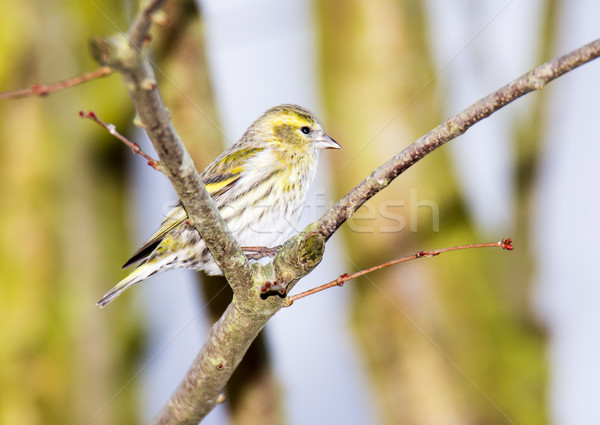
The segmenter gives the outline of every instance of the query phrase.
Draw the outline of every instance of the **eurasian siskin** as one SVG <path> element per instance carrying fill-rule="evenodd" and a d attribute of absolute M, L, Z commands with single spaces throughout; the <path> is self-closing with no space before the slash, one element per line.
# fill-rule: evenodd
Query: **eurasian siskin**
<path fill-rule="evenodd" d="M 214 199 L 227 226 L 241 246 L 273 247 L 281 244 L 292 236 L 305 204 L 308 190 L 315 176 L 319 151 L 323 149 L 340 149 L 339 144 L 326 134 L 316 116 L 306 109 L 296 105 L 284 104 L 268 110 L 251 125 L 242 137 L 219 156 L 200 174 L 208 192 Z M 97 304 L 103 307 L 131 286 L 157 273 L 176 268 L 185 267 L 215 275 L 221 273 L 197 230 L 187 222 L 188 215 L 179 201 L 169 212 L 159 228 L 125 264 L 123 268 L 142 261 L 133 271 L 106 294 Z"/>

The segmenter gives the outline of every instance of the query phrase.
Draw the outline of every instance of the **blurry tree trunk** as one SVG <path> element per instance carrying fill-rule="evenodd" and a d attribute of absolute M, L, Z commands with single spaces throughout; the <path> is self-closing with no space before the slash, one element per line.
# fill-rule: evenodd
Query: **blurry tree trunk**
<path fill-rule="evenodd" d="M 139 322 L 127 311 L 106 315 L 100 321 L 95 303 L 99 295 L 118 278 L 118 272 L 111 266 L 124 258 L 122 159 L 126 153 L 101 132 L 77 120 L 77 110 L 82 107 L 79 94 L 64 93 L 42 102 L 32 99 L 0 105 L 0 175 L 2 179 L 0 223 L 0 278 L 3 288 L 0 310 L 3 338 L 11 343 L 2 344 L 0 358 L 0 423 L 43 424 L 47 423 L 80 424 L 89 422 L 134 373 L 138 354 Z M 113 404 L 95 423 L 136 423 L 135 385 L 130 385 Z M 120 110 L 117 95 L 112 106 L 115 115 Z M 90 98 L 101 87 L 85 88 Z M 59 69 L 56 74 L 72 73 L 73 69 Z M 62 33 L 57 37 L 76 38 L 80 36 Z M 118 334 L 123 345 L 111 343 Z M 12 86 L 24 85 L 24 81 L 12 80 Z M 43 53 L 39 50 L 37 59 L 42 61 Z"/>
<path fill-rule="evenodd" d="M 127 251 L 124 220 L 123 159 L 128 153 L 115 143 L 111 136 L 78 118 L 78 110 L 92 107 L 104 112 L 104 117 L 120 126 L 131 118 L 119 80 L 107 78 L 78 88 L 57 93 L 44 100 L 36 98 L 0 102 L 0 283 L 0 324 L 3 342 L 0 346 L 0 424 L 85 424 L 95 418 L 94 424 L 134 423 L 138 421 L 135 384 L 127 386 L 107 410 L 100 410 L 135 373 L 139 354 L 140 324 L 132 311 L 99 313 L 94 301 L 121 275 L 114 266 L 124 258 Z M 4 3 L 1 24 L 2 63 L 0 67 L 0 90 L 27 87 L 35 82 L 50 82 L 93 69 L 94 65 L 85 53 L 88 33 L 113 31 L 93 17 L 95 13 L 82 3 L 65 6 L 35 1 Z M 87 25 L 74 25 L 60 19 L 73 19 L 76 13 Z M 112 5 L 104 4 L 104 11 L 113 13 Z"/>

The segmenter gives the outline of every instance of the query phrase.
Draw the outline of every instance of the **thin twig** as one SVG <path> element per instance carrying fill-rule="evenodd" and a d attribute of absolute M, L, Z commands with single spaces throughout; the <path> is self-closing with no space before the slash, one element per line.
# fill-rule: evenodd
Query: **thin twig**
<path fill-rule="evenodd" d="M 49 84 L 36 84 L 27 89 L 0 92 L 0 99 L 19 99 L 33 96 L 46 97 L 52 93 L 58 91 L 84 83 L 94 79 L 100 78 L 109 75 L 113 72 L 111 68 L 107 66 L 103 66 L 94 71 L 76 77 Z"/>
<path fill-rule="evenodd" d="M 397 264 L 416 259 L 426 257 L 433 257 L 445 252 L 476 248 L 495 247 L 499 247 L 506 250 L 513 250 L 512 241 L 509 237 L 500 241 L 487 243 L 456 246 L 429 251 L 420 251 L 414 254 L 389 261 L 360 271 L 352 274 L 345 274 L 341 275 L 336 279 L 314 288 L 286 298 L 284 307 L 288 307 L 292 305 L 294 301 L 322 291 L 335 286 L 343 286 L 345 282 L 375 271 Z"/>
<path fill-rule="evenodd" d="M 156 170 L 164 173 L 165 171 L 163 167 L 160 162 L 156 160 L 144 152 L 137 143 L 129 141 L 128 139 L 117 131 L 115 125 L 106 123 L 102 120 L 92 111 L 86 113 L 83 111 L 79 111 L 79 115 L 83 118 L 87 118 L 98 124 L 105 129 L 112 135 L 118 139 L 131 149 L 133 153 L 141 156 L 147 160 L 147 164 L 152 167 Z"/>

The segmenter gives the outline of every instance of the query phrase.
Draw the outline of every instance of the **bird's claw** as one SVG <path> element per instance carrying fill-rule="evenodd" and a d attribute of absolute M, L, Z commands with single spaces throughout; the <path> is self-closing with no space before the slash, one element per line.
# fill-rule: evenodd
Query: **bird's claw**
<path fill-rule="evenodd" d="M 242 247 L 243 250 L 247 258 L 253 260 L 257 260 L 266 257 L 273 258 L 278 252 L 282 245 L 279 245 L 275 247 L 266 247 L 258 246 Z"/>

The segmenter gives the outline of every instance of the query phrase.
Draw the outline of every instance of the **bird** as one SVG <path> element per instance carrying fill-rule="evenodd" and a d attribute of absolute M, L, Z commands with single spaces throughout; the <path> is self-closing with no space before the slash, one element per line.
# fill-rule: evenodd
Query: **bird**
<path fill-rule="evenodd" d="M 269 109 L 251 124 L 242 137 L 223 152 L 199 174 L 208 192 L 214 200 L 229 230 L 241 246 L 275 247 L 280 245 L 292 236 L 305 205 L 309 189 L 315 178 L 320 150 L 328 149 L 341 149 L 340 145 L 325 132 L 319 119 L 309 110 L 294 104 L 283 104 Z M 188 220 L 188 215 L 182 202 L 178 201 L 166 215 L 159 228 L 132 256 L 122 267 L 126 268 L 139 263 L 135 269 L 108 292 L 97 302 L 97 306 L 104 307 L 129 288 L 155 274 L 181 267 L 204 271 L 208 275 L 222 274 L 197 230 Z"/>

